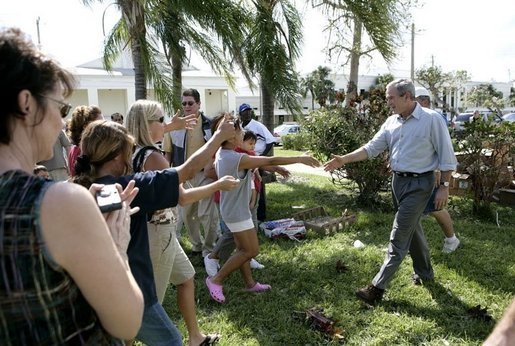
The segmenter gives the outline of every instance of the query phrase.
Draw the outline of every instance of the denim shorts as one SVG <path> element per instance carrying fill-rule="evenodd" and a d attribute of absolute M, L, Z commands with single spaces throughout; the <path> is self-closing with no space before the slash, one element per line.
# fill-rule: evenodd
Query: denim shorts
<path fill-rule="evenodd" d="M 141 327 L 136 337 L 136 339 L 148 345 L 157 346 L 177 346 L 182 345 L 182 336 L 177 328 L 170 319 L 161 304 L 156 303 L 153 305 L 145 308 Z"/>

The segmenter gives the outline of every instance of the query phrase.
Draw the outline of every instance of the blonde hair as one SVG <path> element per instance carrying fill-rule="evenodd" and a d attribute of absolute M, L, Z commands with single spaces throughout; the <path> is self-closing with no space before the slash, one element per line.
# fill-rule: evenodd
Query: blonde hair
<path fill-rule="evenodd" d="M 162 106 L 159 102 L 148 100 L 138 100 L 132 104 L 127 115 L 126 121 L 127 129 L 134 137 L 137 146 L 150 146 L 155 145 L 154 141 L 152 140 L 150 130 L 148 125 L 148 121 L 155 121 L 164 116 L 164 112 Z"/>
<path fill-rule="evenodd" d="M 131 159 L 134 145 L 134 139 L 123 126 L 115 122 L 103 120 L 99 120 L 91 123 L 87 126 L 82 135 L 81 146 L 81 155 L 78 159 L 82 168 L 77 171 L 77 176 L 73 178 L 73 182 L 89 187 L 95 180 L 99 178 L 98 173 L 105 163 L 111 161 L 120 154 L 124 161 L 125 169 L 123 174 L 127 174 L 132 171 Z"/>

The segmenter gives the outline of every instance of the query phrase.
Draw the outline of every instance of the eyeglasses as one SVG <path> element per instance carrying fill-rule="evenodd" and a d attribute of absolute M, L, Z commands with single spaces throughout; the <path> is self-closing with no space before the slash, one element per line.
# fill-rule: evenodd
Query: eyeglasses
<path fill-rule="evenodd" d="M 240 123 L 240 119 L 238 118 L 234 120 L 234 127 L 235 129 L 239 129 L 241 128 Z"/>
<path fill-rule="evenodd" d="M 60 108 L 59 108 L 61 115 L 62 118 L 65 118 L 69 113 L 72 107 L 72 105 L 61 101 L 50 97 L 45 95 L 39 95 L 41 96 L 57 103 L 60 105 Z"/>
<path fill-rule="evenodd" d="M 155 121 L 161 123 L 165 122 L 164 121 L 164 116 L 160 117 L 159 119 L 155 119 L 149 120 L 147 121 Z"/>
<path fill-rule="evenodd" d="M 185 105 L 191 106 L 197 102 L 194 101 L 189 101 L 185 102 L 182 102 L 182 106 L 187 106 Z"/>

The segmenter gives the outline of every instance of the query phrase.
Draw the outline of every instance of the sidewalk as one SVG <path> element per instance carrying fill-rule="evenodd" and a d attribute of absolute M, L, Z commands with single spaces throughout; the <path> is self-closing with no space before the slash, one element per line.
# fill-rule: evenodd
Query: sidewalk
<path fill-rule="evenodd" d="M 287 169 L 294 175 L 296 173 L 303 173 L 317 175 L 326 177 L 330 178 L 331 176 L 330 172 L 325 172 L 323 166 L 317 167 L 315 168 L 307 166 L 303 164 L 297 163 L 299 164 L 294 164 L 283 166 Z"/>

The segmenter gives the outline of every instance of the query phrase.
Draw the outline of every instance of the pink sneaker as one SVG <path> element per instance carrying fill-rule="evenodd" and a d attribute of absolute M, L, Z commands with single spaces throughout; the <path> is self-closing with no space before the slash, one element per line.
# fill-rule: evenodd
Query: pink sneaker
<path fill-rule="evenodd" d="M 216 284 L 212 282 L 211 281 L 209 277 L 207 277 L 205 281 L 211 297 L 216 301 L 220 303 L 224 303 L 225 302 L 225 298 L 223 292 L 223 286 L 221 285 Z"/>
<path fill-rule="evenodd" d="M 246 288 L 245 291 L 255 293 L 259 293 L 271 290 L 271 285 L 266 284 L 262 284 L 258 282 L 256 282 L 256 284 L 251 288 Z"/>

